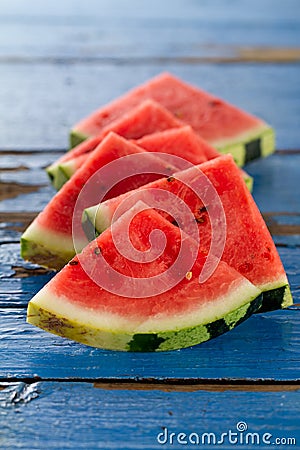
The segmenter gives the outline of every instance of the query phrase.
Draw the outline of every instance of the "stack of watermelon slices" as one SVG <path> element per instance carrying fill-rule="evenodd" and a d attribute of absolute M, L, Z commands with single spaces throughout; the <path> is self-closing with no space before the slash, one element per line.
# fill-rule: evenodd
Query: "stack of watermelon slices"
<path fill-rule="evenodd" d="M 76 145 L 89 137 L 99 135 L 107 126 L 138 105 L 144 100 L 151 99 L 159 103 L 179 119 L 189 125 L 204 139 L 223 153 L 232 153 L 238 165 L 242 165 L 251 160 L 261 156 L 266 156 L 274 151 L 274 132 L 271 127 L 261 120 L 212 95 L 189 84 L 168 73 L 162 73 L 145 83 L 133 89 L 126 94 L 96 111 L 73 127 L 70 138 L 72 147 Z"/>
<path fill-rule="evenodd" d="M 71 147 L 76 147 L 50 166 L 47 171 L 55 188 L 59 189 L 82 164 L 88 154 L 94 149 L 111 130 L 129 139 L 137 139 L 148 134 L 189 124 L 198 135 L 209 144 L 217 149 L 222 153 L 231 153 L 239 166 L 261 156 L 266 156 L 273 152 L 275 147 L 274 130 L 263 121 L 210 94 L 190 85 L 167 73 L 162 73 L 95 112 L 74 126 L 70 134 Z"/>
<path fill-rule="evenodd" d="M 100 134 L 84 141 L 68 152 L 48 167 L 46 170 L 54 187 L 59 190 L 84 163 L 89 156 L 110 132 L 113 132 L 128 139 L 134 140 L 138 145 L 147 150 L 155 152 L 159 151 L 183 156 L 193 164 L 197 164 L 216 157 L 220 155 L 218 151 L 198 135 L 194 131 L 191 126 L 186 126 L 161 105 L 152 100 L 145 100 L 139 105 L 130 110 L 119 118 L 113 121 L 102 130 Z M 245 171 L 241 171 L 250 191 L 252 188 L 253 180 Z"/>
<path fill-rule="evenodd" d="M 226 150 L 231 143 L 235 160 L 238 149 L 249 153 L 247 157 L 237 157 L 240 163 L 258 154 L 264 155 L 272 151 L 272 130 L 263 122 L 167 74 L 163 74 L 98 111 L 75 127 L 72 132 L 73 142 L 88 138 L 47 169 L 59 191 L 23 234 L 21 241 L 21 250 L 23 258 L 53 269 L 62 269 L 30 302 L 28 308 L 28 322 L 56 334 L 93 346 L 110 349 L 133 351 L 153 351 L 177 349 L 197 344 L 230 330 L 254 313 L 289 306 L 292 302 L 288 281 L 274 243 L 245 183 L 245 177 L 230 155 L 221 156 L 209 143 L 218 144 L 219 149 Z M 192 184 L 208 179 L 222 206 L 227 231 L 218 237 L 225 248 L 219 255 L 214 253 L 214 202 L 207 195 L 206 185 L 196 195 Z M 166 193 L 180 202 L 180 214 L 187 208 L 186 220 L 178 221 L 172 200 L 166 203 L 161 196 Z M 132 254 L 142 255 L 142 260 L 135 260 L 121 251 L 119 245 L 124 243 L 124 229 L 129 237 Z M 210 260 L 215 262 L 209 277 L 201 281 L 201 274 Z M 161 232 L 164 236 L 164 247 L 159 247 Z M 111 187 L 111 179 L 121 180 Z M 258 145 L 260 151 L 248 150 Z M 152 250 L 157 257 L 149 259 Z M 195 238 L 195 228 L 201 243 Z"/>

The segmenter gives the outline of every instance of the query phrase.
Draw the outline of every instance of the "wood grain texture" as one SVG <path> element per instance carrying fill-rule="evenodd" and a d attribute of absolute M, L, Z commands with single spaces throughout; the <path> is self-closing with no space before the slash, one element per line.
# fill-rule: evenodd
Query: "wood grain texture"
<path fill-rule="evenodd" d="M 26 283 L 32 287 L 29 293 L 32 296 L 39 290 L 43 283 L 49 280 L 55 273 L 50 271 L 48 272 L 44 270 L 41 273 L 41 268 L 35 264 L 30 263 L 23 260 L 20 255 L 20 247 L 17 241 L 12 243 L 3 243 L 0 247 L 0 266 L 1 290 L 5 304 L 6 304 L 5 295 L 9 296 L 17 289 L 16 286 L 20 287 L 22 283 Z M 299 282 L 300 272 L 300 252 L 297 246 L 290 247 L 288 246 L 279 246 L 278 251 L 288 276 L 294 298 L 295 303 L 300 302 L 300 286 Z M 21 304 L 26 306 L 28 299 L 27 295 L 25 299 Z M 10 304 L 14 306 L 13 300 L 10 300 Z M 0 298 L 0 306 L 4 306 L 3 305 Z M 41 279 L 41 274 L 46 277 Z M 18 301 L 21 299 L 18 296 Z"/>
<path fill-rule="evenodd" d="M 119 390 L 142 390 L 146 391 L 153 390 L 157 390 L 165 392 L 195 392 L 199 391 L 220 392 L 230 391 L 233 392 L 294 392 L 300 390 L 300 383 L 281 383 L 259 382 L 247 383 L 239 381 L 234 384 L 226 381 L 221 383 L 219 382 L 210 383 L 209 381 L 193 380 L 186 381 L 185 383 L 180 383 L 169 380 L 164 382 L 152 380 L 149 382 L 138 381 L 132 382 L 123 380 L 122 382 L 114 381 L 115 382 L 97 381 L 93 383 L 94 388 L 100 389 Z"/>
<path fill-rule="evenodd" d="M 149 448 L 154 449 L 162 447 L 179 449 L 183 446 L 176 441 L 163 445 L 157 441 L 158 434 L 165 430 L 169 433 L 196 433 L 201 435 L 206 432 L 215 433 L 220 439 L 221 433 L 230 431 L 237 432 L 237 424 L 243 421 L 248 429 L 243 433 L 257 433 L 261 438 L 264 433 L 270 433 L 269 440 L 274 444 L 276 438 L 295 438 L 297 443 L 300 439 L 299 420 L 300 391 L 294 392 L 209 392 L 205 391 L 191 392 L 165 392 L 154 390 L 150 392 L 120 390 L 122 391 L 94 389 L 90 383 L 47 383 L 39 383 L 30 389 L 28 385 L 10 385 L 0 392 L 0 406 L 2 426 L 1 431 L 1 445 L 7 450 L 18 448 L 25 449 L 40 449 L 46 445 L 48 449 L 116 449 L 120 450 Z M 238 443 L 233 448 L 244 449 L 245 445 Z M 38 395 L 28 401 L 28 396 L 34 392 Z M 232 448 L 227 440 L 223 448 Z M 265 446 L 251 445 L 247 448 L 260 448 Z M 285 448 L 297 448 L 297 446 L 285 446 Z"/>
<path fill-rule="evenodd" d="M 287 0 L 284 4 L 279 0 L 254 0 L 250 3 L 246 0 L 233 3 L 229 1 L 216 0 L 212 6 L 210 2 L 199 4 L 191 0 L 184 1 L 176 0 L 161 2 L 157 0 L 142 5 L 138 0 L 133 0 L 124 7 L 123 1 L 101 2 L 101 9 L 97 0 L 89 0 L 88 8 L 84 8 L 79 0 L 68 0 L 41 5 L 38 1 L 30 0 L 31 8 L 19 2 L 13 1 L 5 1 L 1 9 L 1 26 L 3 30 L 1 37 L 2 55 L 7 57 L 20 56 L 51 56 L 63 58 L 73 57 L 126 56 L 163 56 L 198 55 L 212 53 L 215 45 L 224 47 L 232 45 L 251 46 L 268 46 L 295 47 L 299 30 L 300 16 L 297 0 Z"/>
<path fill-rule="evenodd" d="M 280 213 L 276 221 L 282 224 L 284 219 L 286 224 L 292 224 L 290 213 L 295 213 L 294 218 L 294 224 L 299 224 L 299 219 L 300 203 L 298 182 L 299 178 L 300 156 L 298 154 L 282 156 L 282 155 L 275 154 L 267 158 L 259 160 L 256 162 L 249 163 L 246 167 L 247 172 L 254 177 L 254 181 L 253 196 L 260 209 L 263 213 L 274 213 L 271 215 L 276 216 L 276 212 Z M 285 216 L 284 212 L 288 213 Z"/>

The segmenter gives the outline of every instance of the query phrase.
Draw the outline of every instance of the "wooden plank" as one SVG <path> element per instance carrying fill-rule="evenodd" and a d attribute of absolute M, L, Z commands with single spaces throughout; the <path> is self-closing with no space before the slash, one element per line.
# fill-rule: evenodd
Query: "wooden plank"
<path fill-rule="evenodd" d="M 170 71 L 186 80 L 216 94 L 248 111 L 258 115 L 270 123 L 277 131 L 277 148 L 299 148 L 298 124 L 300 113 L 300 105 L 298 100 L 300 93 L 298 65 L 274 65 L 240 64 L 220 66 L 218 64 L 196 65 L 160 61 L 154 64 L 143 63 L 136 67 L 129 63 L 121 66 L 117 63 L 73 64 L 58 61 L 57 63 L 31 64 L 19 63 L 1 65 L 0 112 L 2 119 L 0 138 L 0 149 L 18 148 L 23 149 L 55 148 L 60 149 L 68 146 L 68 131 L 74 123 L 101 105 L 123 93 L 127 90 L 164 70 Z M 11 108 L 11 100 L 18 97 L 18 108 Z M 274 96 L 276 96 L 276 107 L 274 107 Z M 31 111 L 24 115 L 23 111 Z"/>
<path fill-rule="evenodd" d="M 286 155 L 284 156 L 276 154 L 265 159 L 261 159 L 248 164 L 246 167 L 247 172 L 254 177 L 254 183 L 253 196 L 261 211 L 265 213 L 272 213 L 276 212 L 280 213 L 279 215 L 273 214 L 275 221 L 281 223 L 285 220 L 285 224 L 299 224 L 299 219 L 300 203 L 298 182 L 300 173 L 299 171 L 300 163 L 300 154 Z M 293 217 L 288 213 L 297 213 Z"/>
<path fill-rule="evenodd" d="M 83 10 L 79 0 L 48 5 L 40 6 L 37 1 L 30 0 L 26 9 L 19 4 L 17 10 L 7 2 L 1 14 L 1 26 L 3 33 L 0 40 L 3 57 L 32 56 L 38 57 L 44 55 L 65 58 L 77 56 L 85 57 L 108 56 L 134 56 L 202 54 L 210 54 L 216 52 L 214 45 L 225 46 L 236 44 L 247 46 L 268 45 L 294 46 L 298 42 L 300 17 L 297 0 L 287 0 L 284 8 L 280 0 L 265 0 L 263 4 L 257 0 L 250 3 L 244 0 L 233 4 L 229 1 L 219 1 L 200 5 L 191 1 L 183 3 L 179 1 L 166 2 L 162 5 L 159 0 L 155 0 L 143 8 L 137 0 L 132 0 L 125 9 L 122 1 L 114 1 L 112 5 L 102 4 L 100 9 L 95 0 L 89 0 L 89 7 Z"/>
<path fill-rule="evenodd" d="M 0 345 L 1 358 L 0 379 L 31 379 L 40 378 L 44 380 L 59 379 L 116 380 L 173 380 L 177 381 L 204 380 L 238 380 L 247 381 L 266 380 L 300 382 L 300 350 L 299 346 L 300 332 L 300 309 L 273 312 L 254 316 L 231 332 L 197 346 L 177 351 L 157 353 L 133 353 L 106 351 L 89 347 L 52 335 L 25 323 L 25 309 L 5 308 L 0 311 L 2 320 L 0 327 L 1 340 Z"/>
<path fill-rule="evenodd" d="M 0 394 L 0 404 L 2 421 L 1 436 L 1 445 L 8 450 L 17 448 L 26 449 L 38 449 L 46 445 L 48 449 L 68 448 L 111 449 L 152 449 L 162 447 L 180 449 L 183 445 L 180 440 L 189 439 L 191 432 L 200 436 L 200 445 L 206 448 L 208 436 L 203 433 L 211 433 L 211 446 L 215 437 L 221 446 L 221 434 L 225 433 L 223 445 L 228 449 L 234 442 L 234 437 L 239 439 L 233 446 L 238 449 L 264 447 L 263 438 L 275 446 L 276 439 L 290 438 L 289 447 L 284 439 L 277 443 L 276 448 L 296 448 L 300 438 L 299 421 L 300 391 L 292 392 L 209 392 L 205 391 L 191 392 L 164 392 L 156 390 L 150 392 L 120 390 L 122 391 L 94 389 L 90 383 L 40 383 L 33 385 L 20 384 L 7 386 Z M 193 445 L 194 434 L 187 446 Z M 231 442 L 229 438 L 229 430 L 237 435 L 231 434 Z M 170 433 L 175 433 L 171 442 Z"/>
<path fill-rule="evenodd" d="M 51 149 L 47 150 L 40 149 L 39 151 L 25 151 L 27 150 L 20 151 L 10 150 L 4 151 L 0 151 L 0 173 L 7 171 L 12 170 L 41 169 L 45 168 L 65 153 L 66 149 L 59 151 L 51 151 Z"/>

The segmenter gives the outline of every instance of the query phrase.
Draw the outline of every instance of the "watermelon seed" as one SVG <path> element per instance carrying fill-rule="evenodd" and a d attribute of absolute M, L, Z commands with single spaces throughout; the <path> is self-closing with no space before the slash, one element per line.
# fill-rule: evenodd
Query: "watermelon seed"
<path fill-rule="evenodd" d="M 207 211 L 207 207 L 206 206 L 202 206 L 204 207 L 199 208 L 199 212 L 202 213 Z"/>
<path fill-rule="evenodd" d="M 175 111 L 174 113 L 175 117 L 179 118 L 179 119 L 183 117 L 183 116 L 182 112 L 178 111 Z"/>
<path fill-rule="evenodd" d="M 218 99 L 214 99 L 208 102 L 209 106 L 215 107 L 218 106 L 222 105 L 222 101 L 221 101 Z"/>
<path fill-rule="evenodd" d="M 192 276 L 192 272 L 190 271 L 186 273 L 185 277 L 189 282 L 191 280 Z"/>
<path fill-rule="evenodd" d="M 166 179 L 168 180 L 166 181 L 171 182 L 175 181 L 175 178 L 171 176 Z"/>
<path fill-rule="evenodd" d="M 69 265 L 77 265 L 78 263 L 78 261 L 71 261 L 70 260 Z"/>
<path fill-rule="evenodd" d="M 101 254 L 101 248 L 100 247 L 96 247 L 94 250 L 94 253 L 97 255 Z"/>
<path fill-rule="evenodd" d="M 195 217 L 196 222 L 199 223 L 204 223 L 205 222 L 205 218 L 203 217 Z"/>

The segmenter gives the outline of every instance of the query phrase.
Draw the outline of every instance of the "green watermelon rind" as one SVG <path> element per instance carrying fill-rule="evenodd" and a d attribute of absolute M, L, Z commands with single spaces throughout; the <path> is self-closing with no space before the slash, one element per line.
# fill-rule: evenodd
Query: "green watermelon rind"
<path fill-rule="evenodd" d="M 208 340 L 216 337 L 234 328 L 248 318 L 254 313 L 258 311 L 262 304 L 262 295 L 248 298 L 242 305 L 222 317 L 216 316 L 215 321 L 208 323 L 201 323 L 190 327 L 178 328 L 173 331 L 146 332 L 130 332 L 127 330 L 112 330 L 97 328 L 97 327 L 81 323 L 75 320 L 69 319 L 51 311 L 37 304 L 33 300 L 29 302 L 27 314 L 27 322 L 43 329 L 56 335 L 62 336 L 84 344 L 109 350 L 129 351 L 140 352 L 168 351 L 197 345 Z"/>
<path fill-rule="evenodd" d="M 54 188 L 58 190 L 71 178 L 74 173 L 76 173 L 77 168 L 75 162 L 77 158 L 66 161 L 59 164 L 55 164 L 55 163 L 45 169 Z M 243 170 L 242 175 L 247 187 L 251 193 L 253 189 L 253 178 L 247 172 Z"/>
<path fill-rule="evenodd" d="M 82 220 L 82 226 L 85 233 L 89 240 L 93 234 L 98 235 L 105 231 L 111 224 L 112 219 L 111 214 L 109 207 L 106 207 L 105 202 L 88 208 L 83 211 Z"/>
<path fill-rule="evenodd" d="M 70 149 L 71 149 L 78 145 L 85 140 L 89 138 L 89 136 L 82 133 L 74 129 L 72 129 L 70 133 Z"/>
<path fill-rule="evenodd" d="M 73 239 L 62 233 L 54 232 L 44 228 L 34 221 L 27 229 L 21 237 L 21 255 L 23 259 L 47 268 L 54 270 L 59 270 L 69 261 L 73 258 L 76 252 L 74 248 Z M 64 246 L 62 248 L 62 242 L 64 242 Z"/>
<path fill-rule="evenodd" d="M 246 133 L 241 140 L 235 143 L 231 142 L 227 142 L 223 144 L 220 142 L 214 144 L 217 149 L 220 153 L 231 153 L 233 156 L 236 163 L 239 167 L 243 167 L 247 163 L 260 157 L 266 157 L 271 154 L 275 151 L 275 134 L 274 129 L 268 126 L 264 126 L 263 128 L 254 132 Z"/>
<path fill-rule="evenodd" d="M 254 180 L 252 176 L 251 176 L 246 172 L 244 170 L 243 177 L 243 178 L 247 187 L 250 193 L 251 192 L 252 194 L 253 188 Z"/>
<path fill-rule="evenodd" d="M 239 167 L 243 167 L 246 163 L 251 161 L 260 157 L 265 157 L 271 154 L 275 151 L 275 133 L 273 128 L 268 125 L 263 125 L 263 127 L 243 133 L 235 138 L 223 140 L 224 142 L 220 141 L 216 142 L 208 142 L 212 145 L 215 146 L 218 151 L 222 153 L 232 153 L 236 163 Z M 89 137 L 73 129 L 70 134 L 71 149 L 72 148 L 85 140 Z"/>
<path fill-rule="evenodd" d="M 283 309 L 288 307 L 293 304 L 293 299 L 289 284 L 286 283 L 263 292 L 263 299 L 262 306 L 259 312 L 267 312 L 279 309 Z"/>
<path fill-rule="evenodd" d="M 73 161 L 74 160 L 70 160 L 65 163 L 58 164 L 54 163 L 48 167 L 46 168 L 46 172 L 53 186 L 57 191 L 61 189 L 63 185 L 67 182 L 76 171 L 76 167 L 74 170 Z"/>

